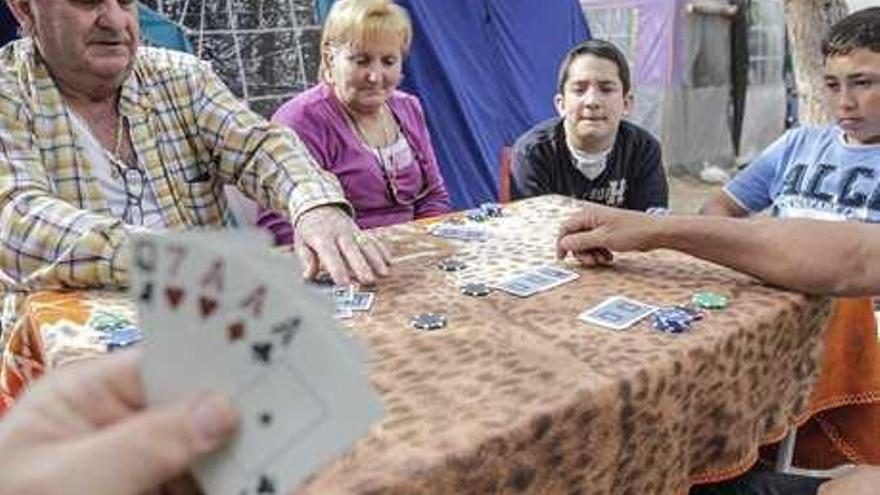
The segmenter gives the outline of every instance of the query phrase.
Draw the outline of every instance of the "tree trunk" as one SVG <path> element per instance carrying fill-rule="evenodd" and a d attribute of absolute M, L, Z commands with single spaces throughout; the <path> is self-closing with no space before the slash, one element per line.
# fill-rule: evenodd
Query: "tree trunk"
<path fill-rule="evenodd" d="M 798 116 L 801 124 L 819 124 L 831 122 L 831 115 L 826 108 L 823 92 L 823 77 L 824 59 L 821 52 L 821 45 L 831 26 L 846 15 L 848 11 L 845 0 L 784 0 L 787 18 L 788 39 L 793 62 L 799 107 Z"/>

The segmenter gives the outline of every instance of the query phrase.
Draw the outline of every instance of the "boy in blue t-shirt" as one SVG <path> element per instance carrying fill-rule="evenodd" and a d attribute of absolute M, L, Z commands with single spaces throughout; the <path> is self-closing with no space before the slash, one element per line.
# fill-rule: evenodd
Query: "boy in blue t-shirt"
<path fill-rule="evenodd" d="M 704 204 L 700 213 L 741 217 L 769 209 L 772 215 L 782 217 L 804 217 L 833 220 L 859 220 L 869 222 L 880 222 L 880 8 L 869 8 L 853 14 L 833 28 L 828 40 L 822 48 L 825 59 L 825 84 L 828 105 L 835 119 L 835 125 L 823 127 L 803 127 L 790 130 L 769 147 L 721 191 Z"/>
<path fill-rule="evenodd" d="M 772 215 L 780 217 L 806 217 L 818 219 L 880 222 L 880 6 L 854 12 L 833 26 L 823 46 L 825 61 L 825 83 L 828 105 L 835 118 L 835 125 L 823 127 L 804 127 L 791 130 L 781 137 L 703 206 L 702 214 L 742 217 L 769 209 Z M 829 481 L 822 479 L 789 475 L 755 468 L 740 477 L 725 482 L 695 487 L 690 495 L 769 495 L 781 493 L 796 495 L 813 495 L 819 491 L 823 495 L 848 495 L 876 493 L 880 467 L 866 467 L 850 475 Z"/>

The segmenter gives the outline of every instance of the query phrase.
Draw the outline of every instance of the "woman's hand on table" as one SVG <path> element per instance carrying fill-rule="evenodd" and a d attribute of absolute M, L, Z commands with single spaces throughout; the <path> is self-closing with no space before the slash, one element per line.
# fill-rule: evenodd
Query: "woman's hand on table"
<path fill-rule="evenodd" d="M 130 351 L 64 367 L 39 380 L 7 414 L 0 424 L 0 451 L 3 455 L 3 465 L 0 471 L 0 493 L 63 493 L 69 495 L 107 493 L 120 495 L 141 493 L 160 488 L 176 493 L 186 493 L 195 487 L 184 475 L 199 457 L 218 448 L 231 438 L 237 428 L 238 416 L 228 398 L 214 394 L 205 394 L 153 407 L 146 408 L 139 369 L 139 353 Z"/>
<path fill-rule="evenodd" d="M 304 277 L 313 279 L 322 267 L 328 272 L 336 284 L 347 284 L 351 282 L 351 274 L 360 283 L 370 285 L 376 282 L 376 278 L 388 276 L 391 257 L 386 248 L 376 239 L 360 230 L 351 218 L 340 207 L 330 206 L 322 206 L 308 210 L 298 218 L 295 228 L 295 250 L 304 265 Z"/>

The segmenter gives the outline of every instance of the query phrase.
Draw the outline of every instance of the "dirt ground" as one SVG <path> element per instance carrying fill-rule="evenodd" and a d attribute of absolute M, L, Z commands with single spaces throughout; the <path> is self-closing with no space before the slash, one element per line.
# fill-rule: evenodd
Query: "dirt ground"
<path fill-rule="evenodd" d="M 668 178 L 669 184 L 669 196 L 670 208 L 676 213 L 697 213 L 703 202 L 711 196 L 717 191 L 721 189 L 722 185 L 714 184 L 707 184 L 692 176 L 671 176 Z"/>

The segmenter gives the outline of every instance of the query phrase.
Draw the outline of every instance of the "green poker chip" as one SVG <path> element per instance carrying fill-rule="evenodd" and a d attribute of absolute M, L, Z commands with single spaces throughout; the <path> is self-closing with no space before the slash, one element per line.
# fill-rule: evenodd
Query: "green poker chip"
<path fill-rule="evenodd" d="M 704 309 L 724 309 L 728 304 L 728 298 L 720 294 L 706 291 L 707 292 L 698 292 L 693 295 L 692 299 L 692 303 L 699 308 Z"/>

